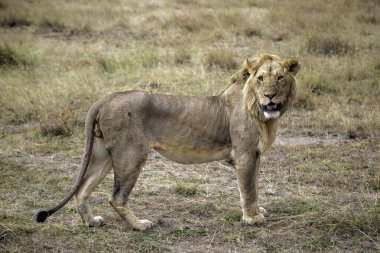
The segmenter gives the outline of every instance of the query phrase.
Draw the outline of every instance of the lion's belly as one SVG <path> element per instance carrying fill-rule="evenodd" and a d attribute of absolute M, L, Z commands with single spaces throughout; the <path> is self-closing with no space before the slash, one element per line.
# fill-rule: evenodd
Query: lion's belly
<path fill-rule="evenodd" d="M 219 146 L 211 148 L 200 147 L 190 146 L 172 145 L 155 142 L 150 143 L 151 148 L 152 148 L 162 155 L 171 160 L 183 164 L 187 164 L 202 163 L 220 160 L 226 159 L 230 159 L 231 146 L 229 145 Z"/>

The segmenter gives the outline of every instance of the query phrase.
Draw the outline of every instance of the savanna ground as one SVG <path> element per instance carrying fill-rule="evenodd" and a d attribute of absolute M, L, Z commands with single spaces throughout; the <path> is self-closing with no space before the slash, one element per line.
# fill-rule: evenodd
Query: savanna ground
<path fill-rule="evenodd" d="M 62 1 L 34 0 L 2 1 L 0 6 L 0 252 L 284 252 L 326 251 L 331 252 L 378 252 L 380 248 L 380 166 L 379 140 L 380 136 L 380 4 L 378 0 L 285 1 L 267 0 L 178 1 L 170 0 L 144 1 L 132 0 Z M 256 227 L 242 224 L 237 185 L 233 169 L 223 162 L 185 166 L 173 163 L 155 153 L 151 154 L 131 198 L 131 207 L 140 218 L 147 218 L 156 223 L 152 230 L 142 232 L 132 231 L 118 216 L 107 202 L 113 181 L 112 175 L 108 176 L 92 195 L 93 212 L 105 218 L 107 224 L 99 229 L 82 226 L 72 201 L 44 224 L 35 223 L 34 216 L 38 210 L 51 207 L 63 198 L 76 176 L 84 144 L 83 126 L 86 113 L 92 103 L 110 92 L 134 89 L 173 94 L 196 95 L 219 94 L 229 82 L 229 77 L 239 68 L 244 59 L 264 51 L 284 56 L 297 56 L 303 65 L 298 77 L 298 97 L 292 110 L 284 116 L 277 143 L 263 156 L 260 180 L 260 204 L 268 210 L 267 222 Z"/>

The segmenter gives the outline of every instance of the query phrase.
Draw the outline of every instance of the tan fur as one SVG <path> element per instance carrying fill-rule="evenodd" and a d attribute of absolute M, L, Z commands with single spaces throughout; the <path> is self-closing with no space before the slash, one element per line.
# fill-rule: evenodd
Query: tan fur
<path fill-rule="evenodd" d="M 262 221 L 264 217 L 257 204 L 258 192 L 258 180 L 260 156 L 274 141 L 280 116 L 288 109 L 294 99 L 296 90 L 295 75 L 299 69 L 298 61 L 294 59 L 282 61 L 278 56 L 264 54 L 244 62 L 243 68 L 232 77 L 230 86 L 218 96 L 192 97 L 163 95 L 134 91 L 113 94 L 98 101 L 90 111 L 86 124 L 87 131 L 94 131 L 93 125 L 96 121 L 96 130 L 91 136 L 95 139 L 92 149 L 86 148 L 85 157 L 92 153 L 89 166 L 75 197 L 77 208 L 85 224 L 96 226 L 102 224 L 102 217 L 93 217 L 88 202 L 91 193 L 96 185 L 102 180 L 112 167 L 114 171 L 114 190 L 109 200 L 112 206 L 127 223 L 137 230 L 145 230 L 153 225 L 150 221 L 137 219 L 128 206 L 128 199 L 151 148 L 172 160 L 185 164 L 206 162 L 225 159 L 233 160 L 237 176 L 244 222 L 251 224 Z"/>

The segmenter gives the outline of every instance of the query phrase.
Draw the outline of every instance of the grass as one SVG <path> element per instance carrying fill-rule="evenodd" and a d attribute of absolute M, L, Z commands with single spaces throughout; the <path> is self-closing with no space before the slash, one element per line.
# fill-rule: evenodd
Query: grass
<path fill-rule="evenodd" d="M 9 44 L 5 43 L 0 45 L 0 68 L 14 67 L 18 67 L 23 69 L 27 69 L 33 67 L 36 63 L 36 58 L 30 53 L 25 48 L 25 47 L 19 44 Z"/>
<path fill-rule="evenodd" d="M 329 56 L 334 55 L 343 55 L 349 53 L 352 49 L 348 42 L 345 41 L 338 37 L 334 36 L 328 36 L 324 37 L 319 35 L 313 35 L 308 38 L 306 45 L 307 47 L 307 52 L 313 54 L 320 54 Z"/>
<path fill-rule="evenodd" d="M 239 66 L 238 62 L 234 59 L 234 53 L 232 50 L 225 48 L 215 48 L 217 49 L 212 49 L 208 52 L 207 53 L 205 59 L 205 64 L 208 69 L 218 68 L 218 67 L 225 70 L 236 70 Z"/>
<path fill-rule="evenodd" d="M 175 192 L 180 195 L 187 196 L 193 196 L 198 194 L 198 192 L 197 187 L 193 186 L 179 185 L 178 184 L 175 188 Z"/>
<path fill-rule="evenodd" d="M 16 9 L 13 9 L 13 5 L 9 2 L 5 4 L 3 0 L 0 4 L 0 26 L 2 27 L 9 28 L 26 27 L 31 26 L 33 22 L 32 21 L 30 14 L 27 10 L 23 5 L 17 6 L 20 8 Z"/>
<path fill-rule="evenodd" d="M 38 155 L 33 158 L 23 157 L 22 159 L 2 156 L 2 186 L 3 194 L 2 199 L 8 206 L 1 209 L 1 226 L 4 245 L 10 250 L 22 251 L 32 248 L 36 250 L 59 250 L 69 245 L 77 250 L 84 250 L 88 247 L 96 247 L 100 251 L 128 250 L 141 252 L 160 251 L 170 251 L 188 248 L 194 251 L 201 251 L 208 248 L 217 251 L 231 250 L 237 248 L 243 251 L 254 249 L 274 250 L 279 249 L 297 249 L 303 251 L 333 250 L 338 248 L 348 248 L 360 251 L 374 251 L 378 245 L 380 224 L 379 205 L 376 195 L 376 178 L 370 179 L 366 176 L 377 172 L 375 164 L 378 160 L 366 141 L 345 143 L 325 144 L 314 144 L 307 147 L 309 154 L 304 157 L 306 146 L 284 147 L 275 146 L 272 151 L 273 156 L 278 157 L 285 152 L 293 158 L 278 162 L 267 158 L 263 161 L 263 174 L 260 180 L 261 202 L 269 213 L 266 223 L 257 227 L 252 227 L 242 224 L 236 182 L 227 178 L 234 178 L 234 172 L 230 170 L 216 170 L 207 165 L 189 166 L 173 166 L 170 171 L 174 174 L 188 175 L 182 183 L 195 184 L 201 191 L 195 195 L 189 196 L 176 195 L 171 189 L 178 184 L 172 179 L 166 182 L 163 176 L 170 174 L 167 170 L 157 166 L 143 172 L 136 190 L 137 195 L 132 195 L 131 204 L 137 215 L 153 220 L 156 224 L 152 230 L 144 232 L 133 231 L 126 226 L 106 202 L 107 196 L 112 188 L 112 178 L 108 176 L 95 193 L 93 199 L 94 212 L 104 216 L 108 224 L 101 228 L 88 228 L 81 225 L 72 202 L 45 224 L 37 224 L 30 220 L 31 212 L 22 208 L 34 210 L 51 205 L 63 194 L 62 190 L 68 187 L 76 172 L 76 166 L 68 167 L 64 164 L 75 164 L 79 162 L 79 157 L 57 153 L 56 157 L 48 159 L 43 155 Z M 357 161 L 354 165 L 343 170 L 332 170 L 325 166 L 326 162 L 320 162 L 322 156 L 332 163 L 336 157 L 335 150 L 341 150 L 343 160 Z M 280 169 L 287 165 L 295 164 L 306 160 L 314 164 L 313 172 Z M 147 164 L 166 164 L 170 162 L 159 156 L 152 155 Z M 22 197 L 19 201 L 11 203 L 14 192 L 10 187 L 16 185 Z M 165 183 L 166 187 L 151 184 L 152 178 Z M 200 173 L 208 176 L 206 181 L 193 176 Z M 223 192 L 223 198 L 215 197 Z M 32 238 L 41 238 L 36 243 Z M 36 173 L 40 174 L 38 178 L 32 175 Z M 159 190 L 160 194 L 150 194 Z M 27 180 L 28 184 L 19 185 Z M 218 166 L 217 162 L 211 166 Z"/>
<path fill-rule="evenodd" d="M 373 56 L 379 55 L 380 22 L 378 16 L 380 9 L 379 1 L 337 0 L 321 3 L 317 1 L 282 1 L 280 7 L 275 0 L 261 1 L 187 1 L 109 1 L 101 0 L 94 2 L 74 1 L 4 1 L 0 2 L 0 192 L 0 252 L 51 251 L 146 252 L 241 252 L 288 251 L 305 252 L 326 251 L 375 252 L 380 249 L 379 191 L 380 187 L 379 148 L 380 130 L 380 60 Z M 230 77 L 241 65 L 243 60 L 260 52 L 271 52 L 284 57 L 296 56 L 301 60 L 302 68 L 298 75 L 298 95 L 292 110 L 284 116 L 279 132 L 280 136 L 309 138 L 323 140 L 319 143 L 288 143 L 284 146 L 275 145 L 263 156 L 260 180 L 260 204 L 268 210 L 267 222 L 259 226 L 246 226 L 242 222 L 234 171 L 221 162 L 186 166 L 176 164 L 154 153 L 150 157 L 131 197 L 131 206 L 138 217 L 151 219 L 155 225 L 152 230 L 144 232 L 131 231 L 106 202 L 114 180 L 109 175 L 93 194 L 92 203 L 95 213 L 103 216 L 108 224 L 100 228 L 89 228 L 82 226 L 72 201 L 45 224 L 35 224 L 33 217 L 37 210 L 54 205 L 63 196 L 76 176 L 84 144 L 83 126 L 86 113 L 95 100 L 112 92 L 134 89 L 171 94 L 196 95 L 211 95 L 220 93 L 226 86 Z"/>

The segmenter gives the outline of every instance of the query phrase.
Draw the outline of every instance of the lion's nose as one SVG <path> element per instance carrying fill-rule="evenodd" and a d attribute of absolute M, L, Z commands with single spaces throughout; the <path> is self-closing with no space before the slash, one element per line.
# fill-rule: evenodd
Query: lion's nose
<path fill-rule="evenodd" d="M 277 95 L 277 93 L 264 93 L 264 96 L 270 99 L 271 99 Z"/>

